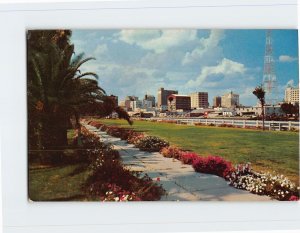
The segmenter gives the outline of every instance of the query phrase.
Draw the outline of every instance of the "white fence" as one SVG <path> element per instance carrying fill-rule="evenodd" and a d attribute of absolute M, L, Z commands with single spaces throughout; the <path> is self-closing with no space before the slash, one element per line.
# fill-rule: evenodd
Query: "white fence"
<path fill-rule="evenodd" d="M 229 119 L 213 119 L 185 118 L 169 118 L 165 117 L 167 118 L 142 118 L 145 120 L 154 121 L 152 120 L 159 121 L 176 121 L 177 124 L 182 124 L 195 125 L 195 123 L 200 123 L 206 125 L 210 125 L 212 124 L 217 126 L 220 125 L 231 125 L 236 126 L 241 128 L 252 127 L 262 127 L 262 121 L 260 120 L 241 120 L 237 119 L 233 120 Z M 299 130 L 299 122 L 287 121 L 265 121 L 265 128 L 271 130 L 293 130 L 291 129 Z"/>

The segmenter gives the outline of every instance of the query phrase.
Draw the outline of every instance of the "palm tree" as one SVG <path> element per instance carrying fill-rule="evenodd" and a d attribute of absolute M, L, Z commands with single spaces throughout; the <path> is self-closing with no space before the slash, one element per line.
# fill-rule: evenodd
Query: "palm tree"
<path fill-rule="evenodd" d="M 104 90 L 98 86 L 97 77 L 95 73 L 90 72 L 80 73 L 80 66 L 94 58 L 89 58 L 83 59 L 83 54 L 76 56 L 73 55 L 74 51 L 74 46 L 69 43 L 63 43 L 59 36 L 61 32 L 53 33 L 53 31 L 36 31 L 41 36 L 37 38 L 37 44 L 33 43 L 29 38 L 28 49 L 28 93 L 29 125 L 36 129 L 38 140 L 42 147 L 58 147 L 67 145 L 67 130 L 69 122 L 71 116 L 74 116 L 76 120 L 76 126 L 79 127 L 80 109 L 85 105 L 100 102 L 105 94 Z M 33 37 L 36 36 L 33 30 Z"/>
<path fill-rule="evenodd" d="M 265 117 L 264 118 L 265 113 L 264 113 L 265 97 L 265 91 L 263 87 L 262 86 L 262 85 L 258 86 L 257 86 L 252 93 L 257 97 L 260 102 L 262 109 L 262 116 L 263 126 L 263 130 L 265 129 L 264 125 L 264 121 Z"/>
<path fill-rule="evenodd" d="M 28 78 L 27 82 L 28 104 L 28 118 L 29 140 L 34 147 L 37 144 L 40 149 L 44 147 L 63 147 L 67 145 L 67 130 L 70 123 L 70 118 L 74 117 L 76 122 L 75 124 L 80 135 L 80 114 L 87 113 L 91 106 L 96 106 L 104 105 L 103 114 L 108 115 L 114 111 L 119 112 L 119 116 L 128 120 L 129 123 L 132 123 L 127 113 L 114 106 L 107 103 L 106 93 L 102 88 L 98 86 L 98 75 L 92 72 L 87 72 L 81 73 L 81 65 L 95 58 L 83 58 L 84 54 L 74 55 L 74 47 L 70 42 L 71 31 L 67 30 L 41 30 L 37 31 L 28 31 Z"/>

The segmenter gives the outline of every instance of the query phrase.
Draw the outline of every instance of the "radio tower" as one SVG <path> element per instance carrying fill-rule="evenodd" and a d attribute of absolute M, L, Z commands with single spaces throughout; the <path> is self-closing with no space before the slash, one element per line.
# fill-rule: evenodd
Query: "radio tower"
<path fill-rule="evenodd" d="M 272 31 L 267 29 L 266 34 L 266 39 L 265 52 L 264 61 L 263 82 L 263 87 L 266 93 L 265 100 L 267 105 L 273 105 L 277 104 L 278 100 L 278 97 L 277 82 L 275 73 L 274 68 L 273 49 L 272 44 Z"/>

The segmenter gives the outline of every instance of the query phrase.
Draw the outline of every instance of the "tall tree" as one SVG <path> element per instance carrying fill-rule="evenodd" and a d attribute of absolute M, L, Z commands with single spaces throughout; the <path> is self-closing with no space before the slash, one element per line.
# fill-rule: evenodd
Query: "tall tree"
<path fill-rule="evenodd" d="M 28 102 L 28 115 L 29 141 L 33 143 L 33 147 L 37 144 L 39 148 L 48 147 L 63 147 L 67 145 L 67 130 L 71 117 L 75 118 L 77 127 L 80 134 L 80 114 L 86 113 L 98 107 L 97 115 L 104 116 L 110 115 L 114 111 L 120 111 L 116 105 L 107 97 L 105 92 L 98 84 L 98 75 L 92 72 L 81 72 L 81 65 L 95 58 L 84 58 L 84 54 L 74 55 L 74 45 L 70 43 L 71 30 L 34 30 L 28 32 L 27 36 L 28 76 L 27 84 Z M 131 122 L 127 112 L 122 112 L 121 116 Z"/>
<path fill-rule="evenodd" d="M 265 114 L 264 110 L 265 102 L 265 91 L 263 87 L 262 88 L 262 84 L 261 86 L 257 86 L 252 93 L 257 97 L 260 102 L 262 110 L 262 116 L 263 126 L 263 130 L 265 129 L 264 124 L 265 126 L 264 120 L 265 122 Z"/>
<path fill-rule="evenodd" d="M 28 31 L 28 38 L 28 107 L 29 134 L 35 135 L 40 147 L 61 147 L 67 145 L 67 130 L 71 115 L 75 117 L 77 127 L 79 127 L 80 110 L 83 105 L 101 102 L 105 92 L 98 86 L 96 74 L 91 72 L 81 73 L 80 68 L 83 64 L 94 58 L 83 58 L 83 54 L 74 57 L 74 47 L 69 40 L 72 32 L 65 30 L 44 30 L 42 31 Z"/>

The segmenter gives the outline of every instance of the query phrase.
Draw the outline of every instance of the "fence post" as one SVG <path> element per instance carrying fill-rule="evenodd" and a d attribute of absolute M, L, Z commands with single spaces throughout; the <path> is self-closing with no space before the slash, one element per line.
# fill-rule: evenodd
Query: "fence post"
<path fill-rule="evenodd" d="M 246 122 L 247 121 L 243 120 L 243 128 L 246 128 Z"/>
<path fill-rule="evenodd" d="M 208 122 L 206 118 L 206 125 L 208 125 Z"/>
<path fill-rule="evenodd" d="M 288 124 L 288 129 L 290 132 L 291 128 L 291 121 L 289 121 Z"/>
<path fill-rule="evenodd" d="M 279 131 L 281 131 L 281 123 L 279 123 Z"/>

